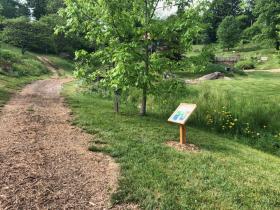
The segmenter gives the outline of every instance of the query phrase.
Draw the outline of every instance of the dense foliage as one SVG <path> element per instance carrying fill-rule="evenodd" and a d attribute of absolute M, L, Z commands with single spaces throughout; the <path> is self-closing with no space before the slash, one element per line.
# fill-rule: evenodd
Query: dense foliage
<path fill-rule="evenodd" d="M 225 18 L 220 25 L 217 32 L 219 42 L 223 48 L 228 48 L 228 49 L 233 47 L 237 44 L 240 39 L 240 34 L 241 32 L 239 23 L 233 16 L 229 16 Z"/>
<path fill-rule="evenodd" d="M 268 39 L 272 41 L 276 49 L 279 50 L 280 48 L 280 29 L 276 26 L 280 24 L 280 15 L 279 17 L 280 11 L 280 2 L 277 0 L 265 0 L 267 1 L 260 0 L 256 0 L 256 4 L 255 13 L 258 17 L 257 22 L 260 26 L 262 30 L 262 32 L 259 36 L 263 39 Z"/>
<path fill-rule="evenodd" d="M 194 38 L 199 31 L 199 17 L 198 8 L 190 7 L 171 21 L 162 20 L 155 17 L 156 11 L 159 1 L 155 0 L 151 1 L 129 1 L 125 0 L 119 1 L 99 1 L 98 3 L 90 1 L 86 1 L 66 0 L 66 7 L 61 13 L 63 17 L 67 19 L 67 24 L 59 28 L 60 31 L 82 33 L 87 40 L 96 42 L 97 50 L 93 52 L 80 51 L 76 54 L 80 65 L 76 72 L 78 77 L 93 81 L 102 77 L 102 84 L 118 92 L 130 87 L 135 87 L 142 90 L 141 114 L 146 115 L 146 106 L 147 96 L 161 79 L 164 71 L 169 71 L 171 66 L 176 65 L 176 58 L 180 57 L 180 50 L 173 48 L 172 43 L 183 48 L 186 52 L 191 46 Z"/>
<path fill-rule="evenodd" d="M 27 5 L 16 0 L 0 0 L 0 8 L 2 7 L 1 11 L 1 15 L 5 17 L 6 18 L 14 18 L 22 16 L 26 16 L 30 15 L 30 12 Z"/>

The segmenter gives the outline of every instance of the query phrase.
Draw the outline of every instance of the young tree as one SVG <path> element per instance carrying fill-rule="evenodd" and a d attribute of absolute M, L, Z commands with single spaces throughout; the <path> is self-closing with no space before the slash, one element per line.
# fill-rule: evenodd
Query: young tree
<path fill-rule="evenodd" d="M 257 21 L 259 25 L 260 25 L 262 30 L 262 34 L 261 38 L 268 40 L 272 40 L 274 42 L 275 46 L 275 47 L 278 51 L 280 47 L 280 42 L 279 29 L 276 24 L 280 24 L 280 16 L 279 18 L 280 10 L 280 4 L 279 0 L 264 0 L 266 1 L 261 0 L 257 0 L 256 3 L 255 11 L 254 11 L 256 15 L 258 15 Z"/>
<path fill-rule="evenodd" d="M 159 40 L 165 40 L 168 35 L 167 27 L 171 27 L 175 30 L 179 30 L 183 31 L 177 39 L 185 49 L 189 49 L 193 38 L 199 29 L 197 24 L 198 18 L 197 12 L 191 8 L 187 10 L 175 24 L 167 26 L 166 23 L 155 18 L 155 15 L 159 0 L 137 0 L 133 1 L 127 0 L 101 0 L 97 1 L 85 0 L 65 0 L 66 7 L 61 13 L 67 20 L 67 24 L 58 28 L 61 30 L 83 34 L 86 39 L 96 43 L 98 47 L 97 51 L 90 53 L 83 51 L 77 52 L 77 58 L 81 60 L 83 65 L 77 70 L 76 75 L 87 79 L 95 80 L 102 75 L 102 83 L 104 83 L 116 92 L 129 87 L 135 87 L 142 90 L 141 116 L 146 114 L 147 94 L 162 77 L 162 73 L 172 61 L 166 57 L 162 51 L 156 49 L 155 43 Z M 105 72 L 100 72 L 100 66 L 106 64 Z M 172 1 L 164 1 L 169 4 Z M 90 65 L 94 62 L 95 66 Z M 96 68 L 93 72 L 92 68 Z"/>
<path fill-rule="evenodd" d="M 227 48 L 228 50 L 236 45 L 240 39 L 241 33 L 239 23 L 236 19 L 236 18 L 232 16 L 229 16 L 225 18 L 220 25 L 217 32 L 218 36 L 219 43 L 221 44 L 223 48 Z"/>

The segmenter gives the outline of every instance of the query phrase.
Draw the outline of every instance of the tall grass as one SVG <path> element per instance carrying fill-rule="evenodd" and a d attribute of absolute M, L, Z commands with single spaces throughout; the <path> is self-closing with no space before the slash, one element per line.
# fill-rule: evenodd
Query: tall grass
<path fill-rule="evenodd" d="M 262 73 L 250 74 L 248 77 L 238 77 L 237 79 L 229 81 L 211 81 L 200 84 L 201 85 L 190 87 L 196 89 L 198 94 L 187 97 L 186 100 L 197 104 L 198 108 L 191 121 L 198 126 L 202 127 L 206 127 L 223 132 L 254 137 L 259 137 L 263 135 L 271 134 L 275 136 L 279 135 L 280 129 L 280 96 L 279 94 L 280 88 L 279 84 L 280 80 L 280 74 Z"/>

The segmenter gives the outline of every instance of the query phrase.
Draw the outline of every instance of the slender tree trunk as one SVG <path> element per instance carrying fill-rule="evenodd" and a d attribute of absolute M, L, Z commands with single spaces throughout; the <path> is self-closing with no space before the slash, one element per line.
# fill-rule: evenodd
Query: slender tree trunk
<path fill-rule="evenodd" d="M 278 39 L 275 44 L 276 50 L 279 51 L 280 49 L 280 41 Z"/>
<path fill-rule="evenodd" d="M 142 100 L 141 108 L 140 112 L 141 116 L 145 116 L 147 112 L 147 90 L 148 88 L 147 79 L 149 71 L 149 46 L 148 44 L 149 34 L 147 30 L 145 33 L 145 39 L 146 43 L 145 48 L 145 63 L 143 79 L 145 80 L 143 85 Z M 145 23 L 148 24 L 148 18 L 149 14 L 148 13 L 148 2 L 149 1 L 145 0 L 146 9 L 145 14 Z"/>
<path fill-rule="evenodd" d="M 147 112 L 147 91 L 148 93 L 147 88 L 148 90 L 147 80 L 146 78 L 148 77 L 149 69 L 149 49 L 147 44 L 146 49 L 145 62 L 144 77 L 145 81 L 144 82 L 142 96 L 142 101 L 141 110 L 140 114 L 143 116 L 145 116 Z"/>
<path fill-rule="evenodd" d="M 116 90 L 115 93 L 115 98 L 114 109 L 116 113 L 119 113 L 120 109 L 120 90 Z"/>
<path fill-rule="evenodd" d="M 23 56 L 25 53 L 25 49 L 22 45 L 21 52 Z"/>
<path fill-rule="evenodd" d="M 141 113 L 140 111 L 141 116 L 145 116 L 147 111 L 147 88 L 143 88 L 142 102 L 141 107 Z"/>

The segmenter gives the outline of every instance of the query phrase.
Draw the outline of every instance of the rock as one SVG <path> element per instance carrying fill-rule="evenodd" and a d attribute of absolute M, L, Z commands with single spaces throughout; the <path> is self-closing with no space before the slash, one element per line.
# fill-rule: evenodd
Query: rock
<path fill-rule="evenodd" d="M 231 80 L 233 79 L 229 77 L 225 77 L 222 79 L 227 80 Z"/>
<path fill-rule="evenodd" d="M 224 78 L 224 74 L 220 72 L 216 72 L 209 74 L 199 78 L 198 80 L 200 81 L 209 80 L 214 80 Z"/>

